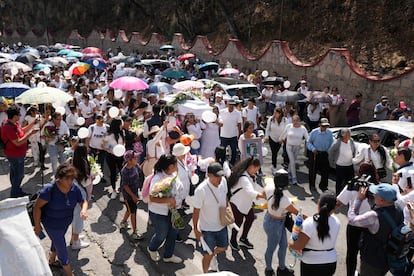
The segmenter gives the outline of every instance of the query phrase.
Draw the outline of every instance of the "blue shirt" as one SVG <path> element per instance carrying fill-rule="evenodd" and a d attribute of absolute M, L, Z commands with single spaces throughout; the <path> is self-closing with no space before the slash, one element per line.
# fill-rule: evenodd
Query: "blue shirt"
<path fill-rule="evenodd" d="M 73 183 L 67 195 L 60 191 L 55 182 L 52 183 L 45 185 L 43 189 L 39 192 L 39 198 L 44 200 L 48 202 L 42 209 L 41 221 L 43 225 L 47 228 L 56 229 L 58 230 L 65 229 L 72 223 L 73 218 L 73 214 L 75 206 L 79 203 L 85 201 L 85 197 L 81 194 L 81 188 L 77 184 Z"/>
<path fill-rule="evenodd" d="M 334 140 L 332 132 L 328 129 L 322 132 L 320 128 L 320 127 L 313 130 L 312 131 L 309 136 L 307 142 L 307 149 L 313 152 L 314 150 L 321 151 L 328 151 L 328 150 L 331 146 L 333 144 Z"/>

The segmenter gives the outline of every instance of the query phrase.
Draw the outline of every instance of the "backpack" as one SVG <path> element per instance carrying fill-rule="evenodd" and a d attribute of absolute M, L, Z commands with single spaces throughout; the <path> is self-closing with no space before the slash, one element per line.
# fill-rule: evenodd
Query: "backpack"
<path fill-rule="evenodd" d="M 414 240 L 414 234 L 409 226 L 405 225 L 403 221 L 398 224 L 395 221 L 387 211 L 380 208 L 377 211 L 377 213 L 383 216 L 392 229 L 388 237 L 386 244 L 386 252 L 387 256 L 388 264 L 391 268 L 399 268 L 405 266 L 407 262 L 406 257 Z"/>
<path fill-rule="evenodd" d="M 150 202 L 149 201 L 149 197 L 150 187 L 152 180 L 154 176 L 154 174 L 150 174 L 152 175 L 147 176 L 144 181 L 143 184 L 141 192 L 142 196 L 142 201 L 146 203 Z"/>
<path fill-rule="evenodd" d="M 40 190 L 38 192 L 34 194 L 29 197 L 29 201 L 26 205 L 26 209 L 29 216 L 31 222 L 34 227 L 34 215 L 33 210 L 34 212 L 34 206 L 36 201 L 39 196 Z M 52 184 L 52 186 L 50 190 L 50 200 L 52 200 L 52 199 L 56 185 L 54 184 Z"/>

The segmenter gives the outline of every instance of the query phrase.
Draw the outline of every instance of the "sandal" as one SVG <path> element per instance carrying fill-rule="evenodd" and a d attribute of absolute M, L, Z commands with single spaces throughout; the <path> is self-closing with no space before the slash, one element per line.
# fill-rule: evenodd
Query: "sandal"
<path fill-rule="evenodd" d="M 55 261 L 51 263 L 49 263 L 49 265 L 52 269 L 53 267 L 56 268 L 62 268 L 62 266 L 59 261 L 55 260 L 57 261 Z"/>

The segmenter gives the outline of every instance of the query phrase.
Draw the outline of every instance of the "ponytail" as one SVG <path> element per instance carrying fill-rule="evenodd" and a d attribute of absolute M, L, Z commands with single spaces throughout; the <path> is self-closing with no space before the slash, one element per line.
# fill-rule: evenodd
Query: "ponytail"
<path fill-rule="evenodd" d="M 330 231 L 329 222 L 329 218 L 331 211 L 335 209 L 336 203 L 336 196 L 331 193 L 324 193 L 321 197 L 319 203 L 319 213 L 314 215 L 313 218 L 316 223 L 317 221 L 317 232 L 319 240 L 323 242 L 325 238 L 330 237 L 329 229 Z"/>

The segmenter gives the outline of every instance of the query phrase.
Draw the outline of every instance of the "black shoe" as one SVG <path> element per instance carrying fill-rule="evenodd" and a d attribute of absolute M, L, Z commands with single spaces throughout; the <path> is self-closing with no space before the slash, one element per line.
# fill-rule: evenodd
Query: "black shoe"
<path fill-rule="evenodd" d="M 285 267 L 284 269 L 278 268 L 277 271 L 277 276 L 294 276 L 294 270 L 288 269 L 290 268 Z"/>
<path fill-rule="evenodd" d="M 43 165 L 41 167 L 42 170 L 47 170 L 49 168 Z"/>
<path fill-rule="evenodd" d="M 103 177 L 102 176 L 100 183 L 107 183 L 107 180 Z"/>
<path fill-rule="evenodd" d="M 247 240 L 249 239 L 240 239 L 240 246 L 246 247 L 248 249 L 252 249 L 254 248 L 253 244 L 252 244 Z"/>
<path fill-rule="evenodd" d="M 319 185 L 319 189 L 323 192 L 324 192 L 328 190 L 326 187 L 321 187 L 323 186 Z"/>
<path fill-rule="evenodd" d="M 239 243 L 238 245 L 237 241 L 235 241 L 231 240 L 230 242 L 230 246 L 232 249 L 237 251 L 240 250 Z"/>
<path fill-rule="evenodd" d="M 183 243 L 184 240 L 182 239 L 180 235 L 177 235 L 176 240 L 177 243 Z"/>
<path fill-rule="evenodd" d="M 273 269 L 269 270 L 265 270 L 265 276 L 275 276 L 275 273 Z"/>

